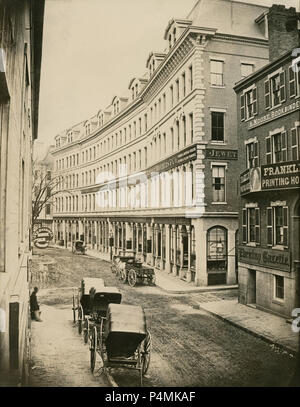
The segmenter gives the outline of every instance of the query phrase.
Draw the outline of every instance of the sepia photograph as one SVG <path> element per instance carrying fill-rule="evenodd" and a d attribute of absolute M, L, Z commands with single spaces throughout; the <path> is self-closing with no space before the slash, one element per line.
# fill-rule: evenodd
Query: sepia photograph
<path fill-rule="evenodd" d="M 204 388 L 300 388 L 300 0 L 0 0 L 0 388 L 98 388 L 105 402 L 124 402 L 135 405 L 179 402 L 199 405 L 199 391 Z"/>

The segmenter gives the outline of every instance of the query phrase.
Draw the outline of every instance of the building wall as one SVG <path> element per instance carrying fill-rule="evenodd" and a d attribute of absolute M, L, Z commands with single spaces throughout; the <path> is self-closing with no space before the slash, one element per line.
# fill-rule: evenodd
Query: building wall
<path fill-rule="evenodd" d="M 116 96 L 108 107 L 89 120 L 70 128 L 56 136 L 57 149 L 52 153 L 57 175 L 68 179 L 57 198 L 54 216 L 56 237 L 69 243 L 82 229 L 87 245 L 109 254 L 108 237 L 114 236 L 117 224 L 133 242 L 136 229 L 142 225 L 147 232 L 146 241 L 153 242 L 149 254 L 143 248 L 145 261 L 174 274 L 194 280 L 196 284 L 208 284 L 206 257 L 206 233 L 213 225 L 225 228 L 228 237 L 226 259 L 229 268 L 225 278 L 227 284 L 235 283 L 235 233 L 237 229 L 238 204 L 237 199 L 237 175 L 239 171 L 237 148 L 235 96 L 232 87 L 241 74 L 241 59 L 250 60 L 256 70 L 268 59 L 267 40 L 258 33 L 256 38 L 218 34 L 214 28 L 205 29 L 193 26 L 190 20 L 171 20 L 164 39 L 169 39 L 168 33 L 177 28 L 177 40 L 170 39 L 170 48 L 165 54 L 150 54 L 147 64 L 150 69 L 139 91 L 132 99 L 132 89 L 139 80 L 130 81 L 128 102 Z M 226 167 L 225 177 L 226 201 L 213 202 L 213 184 L 212 165 Z M 211 139 L 211 108 L 225 112 L 225 142 L 214 143 Z M 224 59 L 224 86 L 212 87 L 210 83 L 210 58 L 213 54 Z M 117 181 L 117 186 L 110 191 L 103 191 L 108 177 L 107 172 L 112 172 Z M 159 253 L 154 253 L 154 248 L 161 240 L 164 232 L 166 234 L 165 259 Z M 125 194 L 122 185 L 123 179 L 130 183 Z M 172 235 L 181 249 L 172 248 Z M 177 261 L 171 258 L 172 250 L 177 250 Z M 125 174 L 120 173 L 120 164 L 126 166 Z M 102 238 L 101 233 L 105 233 L 105 244 L 99 242 Z M 69 183 L 75 174 L 75 186 Z M 65 168 L 71 157 L 72 167 Z M 97 208 L 97 194 L 101 203 Z M 150 70 L 154 62 L 156 70 Z M 147 115 L 147 129 L 145 123 L 145 115 Z M 173 98 L 170 94 L 173 86 Z M 93 130 L 89 134 L 90 124 Z"/>
<path fill-rule="evenodd" d="M 294 74 L 291 70 L 292 56 L 290 51 L 266 66 L 258 72 L 236 86 L 238 111 L 239 152 L 243 158 L 241 165 L 240 190 L 241 195 L 239 220 L 240 226 L 239 241 L 240 245 L 239 252 L 239 301 L 245 304 L 254 302 L 259 307 L 289 318 L 293 308 L 297 307 L 296 282 L 299 271 L 299 161 L 300 131 L 299 113 L 300 109 L 300 90 L 299 73 L 295 73 L 295 90 L 291 84 Z M 257 93 L 257 113 L 251 118 L 241 119 L 242 94 L 246 94 L 254 85 Z M 256 207 L 259 215 L 259 222 L 256 226 L 259 234 L 259 239 L 249 239 L 250 219 L 245 217 L 251 207 Z M 281 93 L 277 106 L 268 102 L 268 86 L 264 83 L 270 83 L 271 100 L 277 100 L 272 96 L 273 88 L 276 93 L 272 78 L 277 74 L 281 75 Z M 248 144 L 257 143 L 257 156 L 250 170 L 247 149 Z M 278 299 L 278 294 L 275 290 L 275 276 L 283 277 L 284 297 Z M 282 220 L 276 214 L 277 207 L 282 208 L 284 216 Z M 256 289 L 253 288 L 253 274 L 250 270 L 256 270 Z M 256 186 L 253 178 L 254 173 L 259 174 Z M 283 143 L 277 147 L 278 136 Z M 249 235 L 245 238 L 246 230 Z M 266 141 L 270 138 L 270 144 Z M 282 233 L 282 242 L 280 237 Z"/>
<path fill-rule="evenodd" d="M 5 1 L 0 3 L 1 21 L 1 27 L 0 48 L 6 58 L 6 68 L 1 74 L 1 83 L 0 87 L 1 95 L 0 105 L 1 123 L 0 133 L 1 151 L 1 216 L 0 287 L 1 326 L 0 339 L 0 385 L 18 385 L 26 375 L 28 367 L 27 362 L 29 338 L 28 334 L 29 330 L 28 309 L 30 249 L 31 205 L 31 165 L 33 130 L 34 126 L 33 119 L 35 112 L 32 108 L 33 104 L 36 81 L 34 77 L 35 69 L 32 62 L 33 48 L 32 44 L 33 34 L 27 29 L 31 24 L 35 28 L 35 13 L 29 1 L 20 2 L 10 1 Z M 36 68 L 38 68 L 38 54 L 36 56 Z"/>

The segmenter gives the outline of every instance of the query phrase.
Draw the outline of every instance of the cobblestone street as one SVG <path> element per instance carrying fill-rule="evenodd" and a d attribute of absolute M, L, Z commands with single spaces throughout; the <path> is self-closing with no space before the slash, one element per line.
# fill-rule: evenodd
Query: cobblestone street
<path fill-rule="evenodd" d="M 185 294 L 168 294 L 159 288 L 145 285 L 132 288 L 119 282 L 111 272 L 109 263 L 87 256 L 77 256 L 64 249 L 49 248 L 45 250 L 35 250 L 34 267 L 46 256 L 56 261 L 63 272 L 58 281 L 49 280 L 38 294 L 42 312 L 43 323 L 32 322 L 32 353 L 31 386 L 107 386 L 104 375 L 92 375 L 89 369 L 89 351 L 72 322 L 71 300 L 72 296 L 72 287 L 78 287 L 83 276 L 102 277 L 107 286 L 117 286 L 121 290 L 123 304 L 143 305 L 153 342 L 150 367 L 144 382 L 146 386 L 287 386 L 295 363 L 293 358 L 286 353 L 277 350 L 263 341 L 213 316 L 201 308 L 201 302 L 220 301 L 220 307 L 222 298 L 234 298 L 236 292 L 228 290 L 216 292 Z M 115 369 L 111 374 L 119 386 L 138 386 L 138 375 L 136 371 L 130 372 Z M 97 362 L 99 367 L 100 361 L 98 356 Z"/>

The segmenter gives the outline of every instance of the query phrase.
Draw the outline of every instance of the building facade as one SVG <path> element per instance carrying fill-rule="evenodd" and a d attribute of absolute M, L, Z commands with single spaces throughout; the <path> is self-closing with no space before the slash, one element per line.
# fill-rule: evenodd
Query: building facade
<path fill-rule="evenodd" d="M 76 239 L 83 238 L 89 247 L 102 253 L 107 258 L 121 250 L 133 250 L 149 264 L 197 285 L 235 284 L 237 267 L 235 248 L 238 225 L 238 163 L 235 94 L 232 88 L 237 80 L 260 68 L 268 62 L 268 40 L 265 25 L 266 8 L 232 1 L 218 0 L 198 1 L 186 19 L 171 19 L 165 31 L 166 48 L 164 52 L 151 52 L 146 62 L 147 74 L 131 79 L 126 95 L 114 96 L 108 107 L 84 122 L 71 127 L 56 136 L 56 148 L 53 152 L 55 176 L 60 177 L 61 194 L 57 195 L 53 217 L 55 239 L 67 247 Z"/>
<path fill-rule="evenodd" d="M 239 145 L 239 152 L 242 162 L 242 171 L 240 177 L 240 199 L 239 269 L 239 301 L 244 304 L 254 304 L 258 307 L 286 317 L 291 317 L 291 310 L 297 306 L 297 291 L 300 268 L 299 264 L 300 178 L 299 153 L 300 143 L 300 69 L 294 62 L 293 49 L 300 46 L 298 25 L 299 15 L 293 8 L 287 9 L 283 6 L 272 6 L 269 11 L 270 63 L 236 85 L 235 90 L 237 94 L 239 117 L 238 123 Z M 286 52 L 288 43 L 290 50 Z"/>
<path fill-rule="evenodd" d="M 31 213 L 32 145 L 33 141 L 37 136 L 37 126 L 43 21 L 44 1 L 34 1 L 0 0 L 0 163 L 0 308 L 0 386 L 19 385 L 26 376 L 29 339 L 29 330 L 28 307 L 31 252 L 30 245 Z"/>

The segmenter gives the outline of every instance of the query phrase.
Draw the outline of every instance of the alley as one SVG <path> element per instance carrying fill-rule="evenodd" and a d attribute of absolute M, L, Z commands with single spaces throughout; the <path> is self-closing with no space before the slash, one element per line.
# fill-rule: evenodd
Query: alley
<path fill-rule="evenodd" d="M 145 285 L 132 288 L 119 282 L 111 272 L 109 263 L 87 256 L 74 255 L 65 249 L 50 248 L 43 250 L 35 249 L 33 277 L 37 279 L 38 261 L 54 262 L 51 269 L 57 277 L 42 280 L 39 295 L 43 318 L 43 323 L 32 322 L 32 345 L 33 365 L 31 371 L 31 386 L 106 386 L 105 377 L 96 373 L 93 377 L 89 369 L 89 350 L 78 333 L 76 327 L 72 327 L 72 287 L 78 287 L 82 277 L 102 277 L 108 286 L 118 286 L 122 293 L 122 303 L 144 306 L 153 341 L 150 368 L 145 379 L 145 386 L 286 386 L 294 368 L 294 359 L 287 354 L 276 350 L 261 340 L 216 318 L 199 307 L 199 302 L 218 300 L 232 295 L 231 291 L 187 294 L 167 294 L 159 288 Z M 138 380 L 136 372 L 116 370 L 111 373 L 119 386 L 138 386 Z M 99 368 L 100 361 L 98 356 L 97 364 Z"/>

